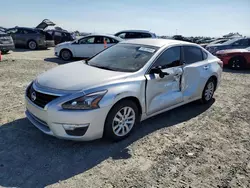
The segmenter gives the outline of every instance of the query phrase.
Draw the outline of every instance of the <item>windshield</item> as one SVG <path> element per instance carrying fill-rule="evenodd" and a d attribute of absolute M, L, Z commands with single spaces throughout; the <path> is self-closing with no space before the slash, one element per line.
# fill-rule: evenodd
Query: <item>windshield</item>
<path fill-rule="evenodd" d="M 105 69 L 124 72 L 133 72 L 137 71 L 143 67 L 159 48 L 158 47 L 141 45 L 133 44 L 117 44 L 107 49 L 91 59 L 88 62 L 89 65 Z"/>

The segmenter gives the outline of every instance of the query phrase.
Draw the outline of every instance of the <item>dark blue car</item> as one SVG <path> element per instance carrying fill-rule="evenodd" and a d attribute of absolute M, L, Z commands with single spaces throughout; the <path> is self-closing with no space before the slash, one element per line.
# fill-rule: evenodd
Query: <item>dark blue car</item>
<path fill-rule="evenodd" d="M 217 51 L 221 50 L 230 49 L 241 49 L 246 48 L 250 46 L 250 38 L 246 37 L 238 37 L 240 38 L 236 38 L 232 39 L 220 44 L 215 44 L 207 45 L 206 48 L 208 51 L 214 55 L 215 55 Z"/>

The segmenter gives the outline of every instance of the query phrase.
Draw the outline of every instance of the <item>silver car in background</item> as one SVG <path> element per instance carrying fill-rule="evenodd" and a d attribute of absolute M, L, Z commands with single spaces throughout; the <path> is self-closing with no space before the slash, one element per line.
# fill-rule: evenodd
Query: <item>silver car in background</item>
<path fill-rule="evenodd" d="M 137 123 L 155 115 L 199 99 L 204 103 L 208 103 L 212 99 L 214 92 L 218 87 L 221 81 L 222 63 L 220 60 L 198 45 L 182 41 L 162 39 L 136 39 L 123 41 L 108 48 L 87 61 L 80 61 L 59 66 L 48 71 L 40 75 L 27 87 L 26 94 L 26 115 L 31 122 L 39 129 L 46 134 L 65 139 L 86 141 L 106 137 L 112 140 L 119 140 L 123 139 L 129 135 Z"/>

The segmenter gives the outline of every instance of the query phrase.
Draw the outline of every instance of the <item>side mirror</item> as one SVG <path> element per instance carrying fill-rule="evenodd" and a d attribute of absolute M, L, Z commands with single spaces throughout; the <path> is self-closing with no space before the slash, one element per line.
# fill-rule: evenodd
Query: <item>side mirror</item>
<path fill-rule="evenodd" d="M 168 73 L 162 72 L 161 68 L 162 70 L 162 67 L 160 66 L 155 67 L 151 68 L 150 73 L 153 74 L 158 74 L 160 78 L 164 78 L 162 77 L 169 75 Z"/>

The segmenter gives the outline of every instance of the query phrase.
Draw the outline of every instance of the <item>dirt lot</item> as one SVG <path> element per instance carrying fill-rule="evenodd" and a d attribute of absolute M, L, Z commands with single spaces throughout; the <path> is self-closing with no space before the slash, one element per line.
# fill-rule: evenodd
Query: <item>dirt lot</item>
<path fill-rule="evenodd" d="M 53 50 L 32 52 L 20 50 L 4 56 L 4 61 L 0 63 L 0 178 L 0 187 L 71 187 L 92 188 L 155 187 L 178 187 L 209 188 L 250 187 L 250 71 L 233 72 L 228 70 L 224 71 L 222 85 L 216 93 L 214 102 L 206 106 L 192 103 L 150 119 L 139 125 L 131 137 L 119 143 L 111 143 L 101 140 L 90 142 L 74 142 L 61 140 L 45 135 L 33 126 L 24 116 L 24 90 L 28 83 L 40 73 L 63 62 L 53 57 Z"/>

